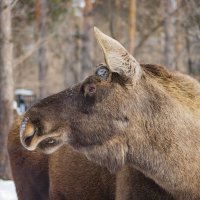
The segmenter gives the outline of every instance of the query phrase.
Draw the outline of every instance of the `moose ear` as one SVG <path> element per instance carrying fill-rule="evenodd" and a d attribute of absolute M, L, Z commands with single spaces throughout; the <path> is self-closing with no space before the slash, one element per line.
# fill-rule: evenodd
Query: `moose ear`
<path fill-rule="evenodd" d="M 132 55 L 117 41 L 103 33 L 98 28 L 94 27 L 94 30 L 95 36 L 103 51 L 105 58 L 105 60 L 108 66 L 112 72 L 115 72 L 123 76 L 126 76 L 127 78 L 131 78 L 140 76 L 141 72 L 141 68 L 140 65 Z"/>

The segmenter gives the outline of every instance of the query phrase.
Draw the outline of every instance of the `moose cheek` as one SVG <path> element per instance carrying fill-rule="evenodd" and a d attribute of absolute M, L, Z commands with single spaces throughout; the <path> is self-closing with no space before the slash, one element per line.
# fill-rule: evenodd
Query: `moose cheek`
<path fill-rule="evenodd" d="M 96 85 L 94 84 L 86 84 L 84 87 L 84 96 L 93 96 L 96 92 Z"/>

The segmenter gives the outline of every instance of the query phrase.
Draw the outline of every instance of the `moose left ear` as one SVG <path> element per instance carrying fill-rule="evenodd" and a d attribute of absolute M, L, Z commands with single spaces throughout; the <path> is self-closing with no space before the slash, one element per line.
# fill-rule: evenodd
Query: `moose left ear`
<path fill-rule="evenodd" d="M 94 27 L 94 30 L 95 36 L 98 42 L 103 50 L 106 62 L 108 66 L 112 72 L 115 72 L 123 76 L 126 76 L 127 78 L 131 78 L 140 76 L 141 72 L 141 68 L 140 65 L 132 55 L 117 41 L 112 38 L 101 32 L 98 28 Z"/>

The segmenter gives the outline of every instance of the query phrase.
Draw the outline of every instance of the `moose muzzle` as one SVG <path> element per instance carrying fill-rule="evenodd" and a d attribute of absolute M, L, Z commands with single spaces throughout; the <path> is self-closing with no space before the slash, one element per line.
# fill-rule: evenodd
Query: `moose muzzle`
<path fill-rule="evenodd" d="M 35 150 L 37 146 L 38 141 L 37 134 L 37 129 L 35 129 L 33 125 L 29 122 L 29 118 L 27 117 L 23 119 L 20 127 L 20 139 L 23 146 L 27 149 L 31 151 Z"/>

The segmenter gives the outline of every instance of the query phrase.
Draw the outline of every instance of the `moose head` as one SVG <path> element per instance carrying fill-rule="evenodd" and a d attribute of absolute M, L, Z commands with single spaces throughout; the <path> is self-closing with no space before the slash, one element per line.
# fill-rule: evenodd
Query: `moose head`
<path fill-rule="evenodd" d="M 69 144 L 78 151 L 82 152 L 91 160 L 107 167 L 112 171 L 118 170 L 125 164 L 130 164 L 157 182 L 157 183 L 171 192 L 178 190 L 184 190 L 187 184 L 184 182 L 190 179 L 194 181 L 195 174 L 199 168 L 200 137 L 196 140 L 200 133 L 200 85 L 193 79 L 187 76 L 175 73 L 171 73 L 161 66 L 157 65 L 149 65 L 139 64 L 131 54 L 117 41 L 111 38 L 96 28 L 94 30 L 96 38 L 103 51 L 106 64 L 102 64 L 98 66 L 94 74 L 90 76 L 80 83 L 57 94 L 48 97 L 40 101 L 32 107 L 26 112 L 21 125 L 20 135 L 23 146 L 29 150 L 33 150 L 38 148 L 47 153 L 53 152 L 65 143 Z M 187 163 L 194 164 L 192 173 L 190 168 Z"/>
<path fill-rule="evenodd" d="M 129 111 L 132 103 L 129 102 L 134 90 L 136 94 L 139 87 L 138 82 L 142 77 L 142 69 L 140 65 L 135 59 L 120 43 L 104 34 L 100 30 L 95 27 L 94 31 L 97 39 L 104 52 L 106 64 L 100 64 L 97 68 L 95 73 L 87 78 L 82 82 L 57 94 L 48 97 L 42 100 L 29 109 L 26 113 L 23 120 L 20 133 L 23 146 L 29 150 L 34 150 L 38 148 L 47 153 L 53 152 L 65 143 L 69 143 L 76 149 L 87 152 L 90 149 L 94 149 L 98 148 L 103 154 L 112 154 L 112 151 L 118 151 L 112 162 L 120 163 L 121 166 L 125 161 L 127 152 L 127 142 L 124 134 L 130 127 L 132 115 Z M 104 145 L 110 146 L 104 153 Z"/>

